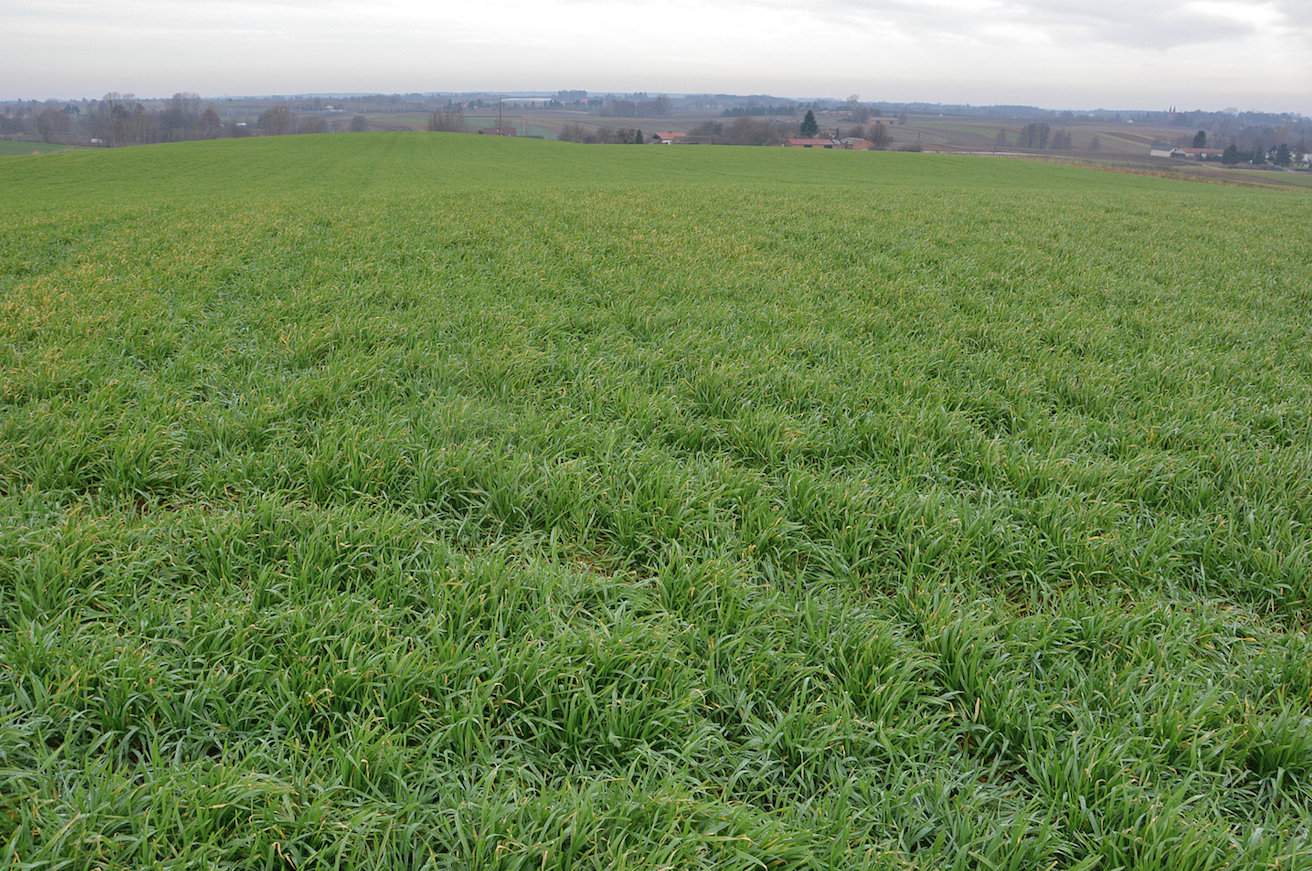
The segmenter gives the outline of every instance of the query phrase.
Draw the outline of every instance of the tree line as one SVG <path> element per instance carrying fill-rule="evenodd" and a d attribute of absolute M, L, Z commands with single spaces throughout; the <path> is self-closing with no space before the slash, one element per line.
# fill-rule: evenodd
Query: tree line
<path fill-rule="evenodd" d="M 1286 140 L 1271 148 L 1266 147 L 1260 133 L 1251 136 L 1249 143 L 1242 147 L 1238 141 L 1233 138 L 1221 154 L 1221 160 L 1224 165 L 1235 166 L 1244 163 L 1258 166 L 1271 165 L 1287 168 L 1302 160 L 1310 150 L 1307 138 L 1301 139 L 1292 149 Z M 1191 138 L 1185 137 L 1180 140 L 1180 145 L 1200 149 L 1207 148 L 1209 139 L 1207 130 L 1198 130 Z"/>
<path fill-rule="evenodd" d="M 1064 129 L 1054 130 L 1047 123 L 1030 123 L 1017 132 L 1015 147 L 1032 150 L 1073 150 L 1073 139 L 1070 131 Z M 995 147 L 1007 147 L 1011 145 L 1006 128 L 1001 128 L 998 132 L 995 142 Z M 1091 142 L 1090 146 L 1091 150 L 1098 150 L 1097 144 Z"/>
<path fill-rule="evenodd" d="M 779 104 L 775 105 L 753 103 L 745 105 L 737 106 L 724 109 L 721 114 L 724 117 L 794 116 L 797 111 L 797 106 L 793 104 Z"/>
<path fill-rule="evenodd" d="M 689 143 L 752 146 L 782 145 L 790 138 L 797 136 L 817 136 L 820 130 L 813 112 L 809 111 L 799 125 L 763 117 L 740 115 L 730 121 L 708 120 L 692 127 L 687 131 Z M 651 139 L 637 128 L 590 128 L 576 122 L 570 122 L 562 126 L 557 138 L 563 141 L 592 144 L 643 144 Z M 849 137 L 869 140 L 876 148 L 890 147 L 892 140 L 889 123 L 877 120 L 869 124 L 852 124 L 833 131 L 835 137 Z"/>
<path fill-rule="evenodd" d="M 447 108 L 433 111 L 428 120 L 426 129 L 430 132 L 466 132 L 466 127 L 463 112 L 460 108 L 450 104 Z"/>
<path fill-rule="evenodd" d="M 663 95 L 655 98 L 650 98 L 645 95 L 634 95 L 629 98 L 607 98 L 601 105 L 600 112 L 602 116 L 635 118 L 640 117 L 661 117 L 669 114 L 672 107 L 671 99 Z"/>
<path fill-rule="evenodd" d="M 648 139 L 639 128 L 600 128 L 590 129 L 578 123 L 572 122 L 564 124 L 557 138 L 562 141 L 590 144 L 645 144 Z"/>
<path fill-rule="evenodd" d="M 1294 150 L 1286 143 L 1282 143 L 1271 150 L 1260 144 L 1250 151 L 1242 151 L 1233 141 L 1223 152 L 1221 160 L 1224 165 L 1231 166 L 1247 163 L 1256 166 L 1272 165 L 1284 168 L 1290 167 L 1308 153 L 1306 142 Z"/>
<path fill-rule="evenodd" d="M 283 135 L 295 133 L 319 133 L 344 128 L 319 114 L 298 114 L 285 104 L 273 105 L 263 111 L 253 123 L 233 118 L 224 120 L 212 104 L 206 104 L 197 94 L 180 92 L 165 100 L 142 101 L 134 96 L 110 92 L 100 99 L 62 105 L 38 104 L 29 107 L 21 104 L 0 114 L 0 135 L 37 136 L 50 143 L 80 143 L 109 147 L 256 135 Z M 364 115 L 356 115 L 346 122 L 345 129 L 356 130 L 369 129 Z"/>

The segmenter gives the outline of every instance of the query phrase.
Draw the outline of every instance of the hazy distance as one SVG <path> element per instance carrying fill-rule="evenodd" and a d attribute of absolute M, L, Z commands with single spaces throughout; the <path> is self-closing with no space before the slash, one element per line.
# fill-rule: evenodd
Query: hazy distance
<path fill-rule="evenodd" d="M 860 95 L 866 99 L 1036 105 L 1070 108 L 1241 108 L 1312 113 L 1312 28 L 1306 0 L 728 0 L 673 0 L 657 5 L 621 0 L 491 0 L 475 3 L 408 0 L 271 0 L 222 3 L 181 0 L 0 0 L 0 31 L 7 35 L 0 59 L 0 98 L 94 97 L 110 90 L 153 97 L 183 90 L 212 95 L 320 92 L 585 89 L 626 91 L 769 93 L 787 97 Z"/>

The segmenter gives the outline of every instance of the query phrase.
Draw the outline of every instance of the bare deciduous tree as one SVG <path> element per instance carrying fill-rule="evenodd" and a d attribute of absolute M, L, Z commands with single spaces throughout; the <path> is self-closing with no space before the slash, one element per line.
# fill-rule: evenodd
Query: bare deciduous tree
<path fill-rule="evenodd" d="M 36 130 L 45 142 L 54 142 L 65 138 L 71 129 L 71 125 L 68 115 L 62 110 L 51 107 L 43 110 L 36 116 Z"/>
<path fill-rule="evenodd" d="M 270 108 L 261 114 L 258 121 L 259 128 L 269 135 L 284 135 L 292 132 L 294 120 L 290 109 L 284 105 L 279 105 Z"/>
<path fill-rule="evenodd" d="M 892 142 L 892 136 L 888 129 L 888 125 L 880 121 L 876 121 L 867 128 L 866 138 L 877 148 L 884 149 Z"/>
<path fill-rule="evenodd" d="M 466 129 L 462 110 L 456 107 L 449 107 L 445 110 L 439 110 L 432 113 L 428 122 L 428 131 L 433 132 L 464 132 Z"/>
<path fill-rule="evenodd" d="M 221 135 L 223 127 L 220 117 L 213 107 L 208 107 L 202 115 L 199 122 L 198 129 L 198 134 L 203 138 L 214 138 Z"/>
<path fill-rule="evenodd" d="M 563 125 L 557 138 L 562 141 L 582 143 L 587 141 L 588 133 L 587 129 L 582 125 L 576 122 L 570 122 Z"/>

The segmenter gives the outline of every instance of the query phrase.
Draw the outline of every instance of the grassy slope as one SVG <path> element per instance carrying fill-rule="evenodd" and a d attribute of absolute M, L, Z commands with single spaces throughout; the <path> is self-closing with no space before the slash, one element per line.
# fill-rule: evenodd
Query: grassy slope
<path fill-rule="evenodd" d="M 0 808 L 3 861 L 121 867 L 165 863 L 693 866 L 1306 868 L 1312 796 L 1310 603 L 1312 200 L 1297 194 L 1190 184 L 1017 161 L 730 148 L 613 148 L 414 134 L 365 134 L 79 152 L 0 163 L 0 592 Z"/>
<path fill-rule="evenodd" d="M 0 139 L 0 156 L 6 156 L 21 155 L 30 156 L 35 154 L 65 151 L 69 146 L 40 142 Z"/>

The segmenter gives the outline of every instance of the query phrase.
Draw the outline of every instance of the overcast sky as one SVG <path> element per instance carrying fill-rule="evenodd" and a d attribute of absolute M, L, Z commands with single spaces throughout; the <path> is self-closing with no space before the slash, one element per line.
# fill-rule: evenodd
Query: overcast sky
<path fill-rule="evenodd" d="M 0 0 L 0 97 L 81 97 L 116 91 L 154 97 L 185 89 L 209 96 L 309 92 L 583 89 L 754 93 L 973 103 L 1022 103 L 1075 108 L 1250 108 L 1312 112 L 1312 0 L 663 0 L 480 0 L 322 0 Z"/>

